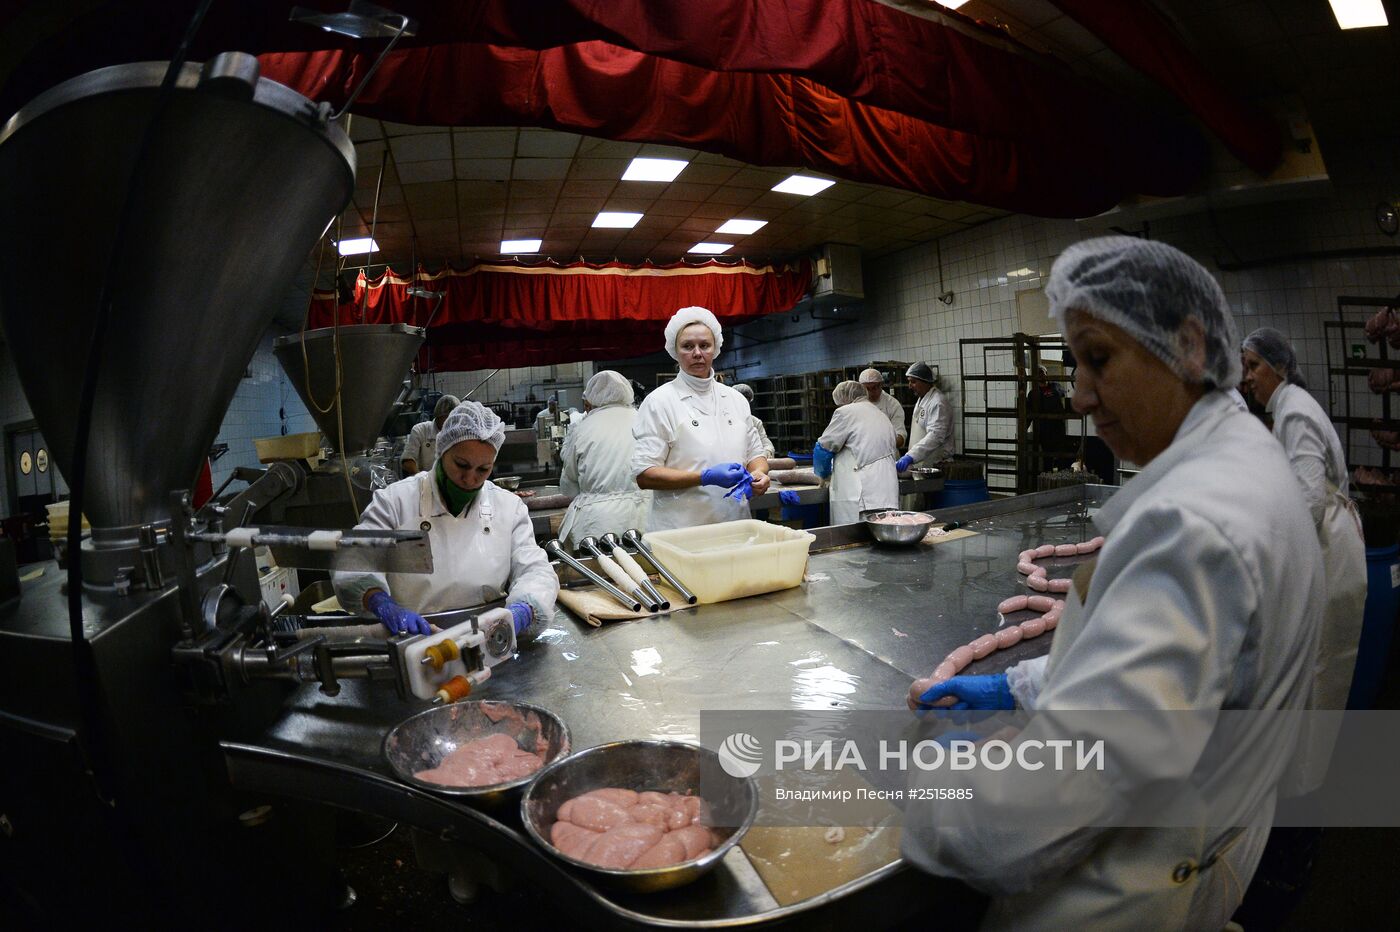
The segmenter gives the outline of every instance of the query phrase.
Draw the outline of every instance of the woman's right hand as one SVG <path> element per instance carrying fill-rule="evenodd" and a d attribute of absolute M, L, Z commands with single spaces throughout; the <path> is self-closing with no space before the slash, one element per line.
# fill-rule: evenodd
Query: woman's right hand
<path fill-rule="evenodd" d="M 744 466 L 736 462 L 731 462 L 713 466 L 706 469 L 701 473 L 700 486 L 715 486 L 728 489 L 739 483 L 748 473 Z"/>

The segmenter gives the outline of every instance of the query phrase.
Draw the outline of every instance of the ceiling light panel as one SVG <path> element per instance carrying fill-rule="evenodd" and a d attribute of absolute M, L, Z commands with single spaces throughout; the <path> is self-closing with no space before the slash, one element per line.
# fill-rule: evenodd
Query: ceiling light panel
<path fill-rule="evenodd" d="M 378 251 L 380 247 L 371 237 L 358 238 L 341 240 L 337 244 L 338 253 L 342 256 L 357 255 Z"/>
<path fill-rule="evenodd" d="M 1389 25 L 1382 0 L 1329 0 L 1336 19 L 1342 30 L 1383 26 Z"/>
<path fill-rule="evenodd" d="M 595 228 L 606 228 L 629 229 L 635 227 L 644 214 L 638 213 L 612 212 L 599 212 L 591 225 Z"/>
<path fill-rule="evenodd" d="M 825 190 L 835 184 L 833 180 L 801 175 L 793 175 L 771 188 L 772 191 L 806 196 L 810 196 Z"/>
<path fill-rule="evenodd" d="M 633 159 L 620 179 L 624 181 L 669 182 L 675 179 L 687 165 L 686 161 L 669 159 L 647 158 L 638 157 Z"/>
<path fill-rule="evenodd" d="M 768 221 L 733 218 L 727 221 L 716 230 L 717 233 L 735 235 L 750 235 L 766 225 Z"/>
<path fill-rule="evenodd" d="M 502 255 L 517 254 L 531 254 L 540 252 L 542 240 L 538 239 L 516 239 L 512 240 L 503 240 L 500 245 L 500 251 Z"/>
<path fill-rule="evenodd" d="M 689 253 L 713 255 L 721 254 L 732 248 L 732 244 L 717 243 L 709 242 L 698 242 L 688 250 Z"/>

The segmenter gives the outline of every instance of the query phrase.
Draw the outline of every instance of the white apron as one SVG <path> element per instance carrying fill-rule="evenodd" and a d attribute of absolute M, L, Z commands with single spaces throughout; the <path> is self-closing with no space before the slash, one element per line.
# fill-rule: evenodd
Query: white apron
<path fill-rule="evenodd" d="M 894 468 L 894 454 L 888 454 L 869 463 L 857 465 L 855 452 L 849 445 L 837 453 L 834 462 L 829 494 L 831 525 L 853 524 L 860 520 L 860 512 L 864 510 L 897 508 L 899 503 L 898 478 Z"/>
<path fill-rule="evenodd" d="M 419 514 L 403 523 L 401 529 L 416 530 L 427 524 L 435 569 L 431 574 L 391 573 L 386 576 L 393 598 L 403 606 L 421 614 L 458 609 L 483 604 L 504 598 L 508 590 L 511 566 L 511 527 L 493 514 L 492 497 L 485 486 L 463 519 L 444 514 L 434 516 L 435 506 L 432 481 L 419 481 Z"/>
<path fill-rule="evenodd" d="M 641 529 L 645 527 L 652 494 L 644 490 L 627 492 L 580 492 L 569 505 L 559 529 L 558 536 L 573 551 L 585 537 L 599 537 L 610 532 L 619 535 L 629 529 Z"/>
<path fill-rule="evenodd" d="M 686 415 L 676 424 L 676 433 L 666 465 L 676 469 L 702 471 L 712 465 L 733 462 L 748 464 L 749 455 L 747 412 L 740 411 L 722 394 L 714 401 L 716 414 L 704 414 L 696 396 L 687 397 L 681 402 Z M 712 486 L 701 486 L 680 490 L 654 490 L 647 525 L 648 530 L 664 530 L 746 519 L 750 517 L 748 502 L 725 496 L 730 490 Z"/>

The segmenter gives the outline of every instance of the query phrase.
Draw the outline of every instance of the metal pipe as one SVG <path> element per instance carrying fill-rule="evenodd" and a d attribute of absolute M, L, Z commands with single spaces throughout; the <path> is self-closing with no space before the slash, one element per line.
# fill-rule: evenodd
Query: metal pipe
<path fill-rule="evenodd" d="M 677 579 L 659 560 L 649 546 L 643 540 L 639 531 L 635 529 L 628 529 L 623 535 L 623 540 L 630 544 L 641 553 L 645 554 L 665 580 L 691 605 L 697 604 L 698 598 Z"/>
<path fill-rule="evenodd" d="M 661 610 L 669 610 L 671 606 L 670 602 L 663 597 L 642 568 L 625 549 L 617 535 L 611 531 L 602 536 L 602 542 L 612 550 L 613 557 L 623 568 L 648 594 L 654 598 Z"/>
<path fill-rule="evenodd" d="M 593 555 L 598 566 L 621 588 L 646 605 L 649 611 L 655 612 L 660 610 L 660 600 L 652 598 L 618 563 L 604 553 L 595 538 L 590 536 L 580 540 L 580 546 Z"/>
<path fill-rule="evenodd" d="M 631 611 L 639 612 L 642 607 L 640 601 L 632 599 L 612 584 L 595 573 L 566 552 L 558 540 L 548 541 L 544 546 L 546 552 L 585 577 L 612 596 Z"/>

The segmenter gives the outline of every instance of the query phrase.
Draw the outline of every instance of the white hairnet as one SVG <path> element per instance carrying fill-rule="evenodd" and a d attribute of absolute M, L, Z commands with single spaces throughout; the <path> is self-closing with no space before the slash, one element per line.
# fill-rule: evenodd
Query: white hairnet
<path fill-rule="evenodd" d="M 733 386 L 734 390 L 743 396 L 747 400 L 752 403 L 756 397 L 752 387 L 745 383 L 739 383 Z"/>
<path fill-rule="evenodd" d="M 884 379 L 881 373 L 877 370 L 873 368 L 867 368 L 859 374 L 858 382 L 862 384 L 883 384 Z"/>
<path fill-rule="evenodd" d="M 862 385 L 855 381 L 847 380 L 839 383 L 832 392 L 832 398 L 836 405 L 840 406 L 864 399 L 868 396 Z"/>
<path fill-rule="evenodd" d="M 1235 387 L 1241 376 L 1237 338 L 1233 318 L 1219 284 L 1203 266 L 1176 248 L 1162 243 L 1122 235 L 1087 240 L 1070 246 L 1055 260 L 1046 289 L 1051 315 L 1062 327 L 1068 310 L 1079 310 L 1124 330 L 1186 382 L 1213 388 Z M 1179 336 L 1188 319 L 1195 319 L 1203 329 L 1205 357 L 1203 361 L 1187 358 Z"/>
<path fill-rule="evenodd" d="M 705 308 L 696 306 L 679 309 L 667 323 L 665 330 L 666 350 L 673 359 L 679 360 L 676 343 L 681 331 L 690 324 L 699 323 L 706 325 L 713 333 L 715 344 L 715 357 L 718 357 L 723 342 L 722 329 L 719 322 L 713 313 Z"/>
<path fill-rule="evenodd" d="M 480 403 L 473 400 L 467 400 L 454 408 L 445 421 L 438 435 L 437 442 L 438 457 L 444 455 L 455 445 L 466 440 L 476 440 L 488 443 L 498 452 L 505 440 L 505 428 L 501 419 L 492 411 Z"/>
<path fill-rule="evenodd" d="M 599 408 L 611 405 L 632 405 L 634 396 L 632 386 L 624 376 L 614 370 L 604 370 L 593 375 L 587 383 L 583 395 L 584 400 L 595 408 Z"/>
<path fill-rule="evenodd" d="M 435 404 L 433 414 L 434 419 L 445 416 L 460 404 L 460 399 L 455 396 L 448 394 L 443 394 Z"/>
<path fill-rule="evenodd" d="M 1306 388 L 1306 384 L 1299 371 L 1295 354 L 1287 337 L 1274 328 L 1258 328 L 1243 340 L 1242 348 L 1253 352 L 1262 358 L 1284 381 Z"/>

